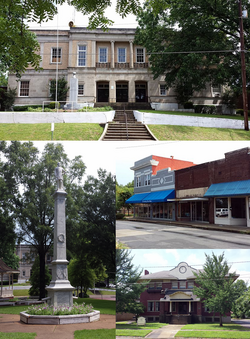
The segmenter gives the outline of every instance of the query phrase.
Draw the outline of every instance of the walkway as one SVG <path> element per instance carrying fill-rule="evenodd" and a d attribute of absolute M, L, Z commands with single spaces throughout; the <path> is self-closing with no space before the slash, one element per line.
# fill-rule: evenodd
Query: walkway
<path fill-rule="evenodd" d="M 157 339 L 172 339 L 176 336 L 174 335 L 185 325 L 168 325 L 158 329 L 154 330 L 149 334 L 144 338 Z M 128 339 L 139 338 L 137 337 L 132 337 L 116 336 L 116 339 Z"/>
<path fill-rule="evenodd" d="M 74 339 L 74 333 L 76 330 L 91 329 L 110 329 L 115 328 L 115 323 L 116 319 L 115 315 L 100 315 L 100 321 L 89 323 L 76 324 L 60 325 L 28 325 L 20 322 L 20 315 L 0 314 L 0 326 L 1 332 L 18 332 L 29 333 L 33 332 L 37 334 L 36 339 Z"/>

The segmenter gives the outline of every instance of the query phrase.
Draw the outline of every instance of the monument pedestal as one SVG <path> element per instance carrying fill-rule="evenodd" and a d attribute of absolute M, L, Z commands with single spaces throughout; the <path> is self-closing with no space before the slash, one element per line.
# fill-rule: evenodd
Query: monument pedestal
<path fill-rule="evenodd" d="M 54 195 L 55 199 L 54 234 L 54 251 L 53 255 L 54 259 L 52 262 L 52 280 L 49 286 L 45 288 L 48 292 L 48 296 L 49 298 L 48 303 L 56 307 L 62 305 L 73 306 L 73 298 L 72 291 L 75 289 L 71 285 L 68 279 L 68 272 L 67 268 L 68 262 L 66 259 L 66 222 L 65 209 L 66 193 L 63 188 L 58 188 Z"/>

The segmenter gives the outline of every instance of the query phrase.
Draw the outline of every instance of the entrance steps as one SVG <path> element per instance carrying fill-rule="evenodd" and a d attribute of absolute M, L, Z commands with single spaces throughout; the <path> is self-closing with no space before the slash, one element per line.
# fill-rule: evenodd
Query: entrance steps
<path fill-rule="evenodd" d="M 134 116 L 133 111 L 116 111 L 114 118 L 112 122 L 108 123 L 108 127 L 106 132 L 102 140 L 107 141 L 123 141 L 130 140 L 128 141 L 137 140 L 156 140 L 146 127 L 145 125 L 137 121 Z"/>
<path fill-rule="evenodd" d="M 98 102 L 94 104 L 94 107 L 99 107 L 110 106 L 114 109 L 112 110 L 150 110 L 152 109 L 150 103 L 148 102 L 136 102 L 132 103 L 124 102 L 118 102 L 114 103 L 108 102 Z"/>

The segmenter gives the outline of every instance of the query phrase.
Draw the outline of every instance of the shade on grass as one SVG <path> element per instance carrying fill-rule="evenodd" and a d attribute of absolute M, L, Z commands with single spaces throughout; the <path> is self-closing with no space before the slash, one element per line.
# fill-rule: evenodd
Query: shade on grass
<path fill-rule="evenodd" d="M 12 123 L 10 124 L 0 124 L 0 140 L 30 140 L 28 141 L 37 140 L 51 140 L 51 123 L 42 124 L 18 124 Z M 98 140 L 103 132 L 103 128 L 99 124 L 75 123 L 57 123 L 55 127 L 53 135 L 53 140 L 77 140 Z"/>
<path fill-rule="evenodd" d="M 26 333 L 14 332 L 10 333 L 0 332 L 0 339 L 10 339 L 8 338 L 13 339 L 34 339 L 36 337 L 36 333 Z"/>
<path fill-rule="evenodd" d="M 180 330 L 175 336 L 175 338 L 181 337 L 190 338 L 217 338 L 236 339 L 243 339 L 250 338 L 250 331 L 247 332 L 239 331 L 195 331 L 189 330 L 191 331 L 186 331 Z"/>
<path fill-rule="evenodd" d="M 144 337 L 152 331 L 153 330 L 146 329 L 144 330 L 140 329 L 136 330 L 128 329 L 117 329 L 116 331 L 116 335 L 119 336 L 125 336 L 140 337 Z"/>
<path fill-rule="evenodd" d="M 98 329 L 96 330 L 78 330 L 74 332 L 74 339 L 115 339 L 116 334 L 115 329 Z"/>
<path fill-rule="evenodd" d="M 159 125 L 148 125 L 149 129 L 155 136 L 159 140 L 194 140 L 192 141 L 199 140 L 250 140 L 250 135 L 249 131 L 242 130 L 236 129 L 212 128 L 201 127 L 181 126 Z"/>

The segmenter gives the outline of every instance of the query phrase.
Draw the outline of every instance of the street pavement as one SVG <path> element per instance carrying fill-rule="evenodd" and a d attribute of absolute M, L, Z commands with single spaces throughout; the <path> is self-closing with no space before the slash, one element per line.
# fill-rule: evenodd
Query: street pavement
<path fill-rule="evenodd" d="M 116 236 L 117 240 L 125 244 L 130 248 L 134 249 L 151 248 L 160 248 L 164 249 L 173 248 L 177 249 L 186 248 L 216 248 L 220 249 L 235 248 L 249 248 L 250 244 L 250 229 L 246 227 L 236 227 L 217 225 L 193 223 L 186 224 L 162 222 L 147 222 L 135 220 L 116 220 Z"/>

